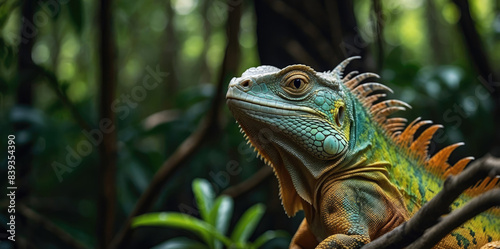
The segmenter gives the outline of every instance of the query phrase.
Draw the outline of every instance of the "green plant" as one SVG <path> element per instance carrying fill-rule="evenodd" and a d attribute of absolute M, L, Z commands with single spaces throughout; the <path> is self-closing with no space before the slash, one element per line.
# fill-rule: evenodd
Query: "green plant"
<path fill-rule="evenodd" d="M 179 248 L 188 249 L 202 249 L 200 248 L 221 249 L 224 245 L 228 248 L 258 248 L 270 240 L 279 237 L 288 237 L 287 233 L 283 231 L 268 231 L 259 236 L 256 240 L 252 242 L 248 241 L 264 213 L 265 209 L 264 204 L 256 204 L 249 208 L 242 216 L 236 224 L 229 237 L 225 235 L 228 229 L 233 210 L 233 202 L 232 198 L 223 195 L 216 198 L 210 183 L 204 179 L 195 179 L 192 184 L 193 190 L 198 208 L 200 213 L 201 219 L 195 217 L 187 214 L 176 212 L 166 212 L 152 213 L 141 215 L 135 218 L 132 225 L 133 227 L 144 226 L 164 226 L 183 229 L 190 231 L 198 235 L 205 244 L 199 242 L 188 238 L 175 238 L 167 241 L 161 244 L 161 248 L 166 249 L 175 249 Z"/>

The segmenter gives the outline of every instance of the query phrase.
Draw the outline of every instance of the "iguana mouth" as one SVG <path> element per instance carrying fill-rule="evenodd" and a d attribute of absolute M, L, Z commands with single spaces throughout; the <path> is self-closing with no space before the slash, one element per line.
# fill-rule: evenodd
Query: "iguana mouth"
<path fill-rule="evenodd" d="M 323 117 L 322 113 L 315 110 L 311 108 L 300 106 L 296 106 L 288 104 L 274 100 L 260 99 L 259 97 L 248 95 L 243 98 L 232 96 L 227 96 L 227 102 L 229 106 L 233 105 L 241 108 L 253 111 L 280 115 L 284 116 L 289 115 L 297 115 L 297 112 L 304 112 L 316 116 Z M 254 107 L 258 105 L 258 108 Z"/>

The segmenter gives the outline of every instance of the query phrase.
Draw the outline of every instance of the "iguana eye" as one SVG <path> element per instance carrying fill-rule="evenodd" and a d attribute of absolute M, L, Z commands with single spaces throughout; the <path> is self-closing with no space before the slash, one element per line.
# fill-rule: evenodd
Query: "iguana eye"
<path fill-rule="evenodd" d="M 283 89 L 288 93 L 294 95 L 299 95 L 303 94 L 310 88 L 309 85 L 309 81 L 308 76 L 302 73 L 298 72 L 297 73 L 291 74 L 286 80 L 283 86 Z"/>
<path fill-rule="evenodd" d="M 297 78 L 295 80 L 294 78 L 293 84 L 296 89 L 300 89 L 301 85 L 302 87 L 303 81 L 301 79 Z"/>

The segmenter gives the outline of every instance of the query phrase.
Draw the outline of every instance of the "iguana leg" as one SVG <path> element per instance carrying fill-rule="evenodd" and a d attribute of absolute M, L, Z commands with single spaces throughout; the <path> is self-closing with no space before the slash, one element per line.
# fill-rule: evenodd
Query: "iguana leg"
<path fill-rule="evenodd" d="M 342 248 L 343 249 L 355 249 L 360 248 L 364 245 L 370 242 L 370 238 L 368 236 L 364 235 L 351 235 L 337 234 L 329 237 L 321 242 L 316 248 L 317 249 L 331 249 L 333 248 L 338 249 Z"/>
<path fill-rule="evenodd" d="M 302 223 L 301 224 L 293 237 L 289 247 L 291 249 L 302 249 L 315 248 L 318 244 L 317 240 L 309 229 L 308 224 L 306 219 L 303 219 Z"/>
<path fill-rule="evenodd" d="M 362 178 L 355 178 L 346 180 L 333 182 L 324 187 L 322 191 L 323 195 L 320 202 L 320 215 L 311 222 L 310 228 L 317 237 L 323 239 L 316 248 L 319 249 L 344 248 L 351 249 L 360 248 L 365 244 L 396 227 L 408 218 L 407 212 L 399 192 L 395 192 L 392 186 L 385 183 L 389 183 L 382 180 L 378 181 L 369 181 Z"/>

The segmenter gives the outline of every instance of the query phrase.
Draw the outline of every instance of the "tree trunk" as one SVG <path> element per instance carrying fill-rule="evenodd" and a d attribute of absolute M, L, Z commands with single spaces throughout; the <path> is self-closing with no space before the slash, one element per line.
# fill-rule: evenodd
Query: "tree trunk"
<path fill-rule="evenodd" d="M 117 160 L 116 135 L 117 126 L 114 112 L 110 109 L 115 98 L 116 86 L 116 65 L 115 44 L 113 34 L 112 17 L 112 4 L 111 0 L 100 0 L 99 23 L 100 66 L 101 70 L 100 79 L 100 90 L 99 121 L 97 126 L 101 131 L 103 135 L 102 143 L 99 146 L 100 161 L 99 168 L 99 179 L 100 187 L 97 229 L 98 243 L 98 248 L 106 248 L 111 241 L 114 229 L 116 198 L 116 164 Z M 109 127 L 104 129 L 100 127 Z"/>
<path fill-rule="evenodd" d="M 494 134 L 492 148 L 490 152 L 497 157 L 500 156 L 500 129 L 497 128 L 500 127 L 500 77 L 497 72 L 498 70 L 494 71 L 488 59 L 478 32 L 475 27 L 475 25 L 470 12 L 469 4 L 467 0 L 452 0 L 457 6 L 460 11 L 459 27 L 460 27 L 471 62 L 479 74 L 478 79 L 490 93 L 494 102 L 494 106 L 493 115 L 496 129 Z"/>
<path fill-rule="evenodd" d="M 368 45 L 359 34 L 359 29 L 354 14 L 353 3 L 349 1 L 335 1 L 315 0 L 306 2 L 295 0 L 291 1 L 275 0 L 256 0 L 255 5 L 257 20 L 257 43 L 261 64 L 272 65 L 280 68 L 297 63 L 306 64 L 319 71 L 332 70 L 339 62 L 348 57 L 356 55 L 362 56 L 362 62 L 355 60 L 352 64 L 361 71 L 375 68 L 371 62 L 366 63 L 373 60 L 368 54 L 366 49 Z"/>
<path fill-rule="evenodd" d="M 18 84 L 16 100 L 16 107 L 12 112 L 27 112 L 28 116 L 33 110 L 33 104 L 34 96 L 33 87 L 37 72 L 32 57 L 33 46 L 37 37 L 39 31 L 34 22 L 34 16 L 37 6 L 34 0 L 25 0 L 22 5 L 21 10 L 21 22 L 20 39 L 18 59 Z M 16 201 L 21 202 L 27 198 L 30 193 L 31 184 L 30 183 L 30 173 L 32 168 L 33 158 L 33 147 L 37 138 L 32 123 L 27 120 L 17 120 L 13 123 L 14 135 L 22 133 L 27 134 L 28 140 L 21 142 L 18 136 L 15 141 L 16 145 L 15 155 L 16 159 L 16 179 L 13 185 L 7 185 L 17 187 L 16 194 Z M 21 216 L 16 221 L 16 227 L 28 237 L 32 236 L 31 223 L 27 221 L 27 217 Z M 15 243 L 15 249 L 23 246 Z"/>

